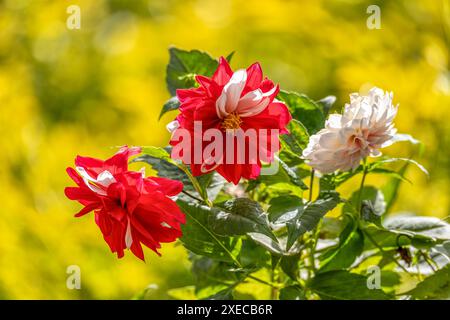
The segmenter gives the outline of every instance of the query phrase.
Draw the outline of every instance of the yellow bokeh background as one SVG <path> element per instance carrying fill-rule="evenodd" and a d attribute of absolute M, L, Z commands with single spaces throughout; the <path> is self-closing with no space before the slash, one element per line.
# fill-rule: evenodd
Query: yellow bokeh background
<path fill-rule="evenodd" d="M 217 57 L 236 51 L 231 65 L 238 69 L 259 60 L 266 74 L 284 89 L 302 92 L 317 100 L 330 94 L 337 95 L 336 109 L 340 109 L 348 99 L 348 93 L 366 90 L 371 84 L 392 91 L 400 109 L 396 122 L 399 131 L 411 134 L 425 144 L 423 154 L 416 153 L 416 159 L 429 169 L 430 177 L 411 167 L 407 174 L 413 184 L 403 184 L 394 211 L 405 211 L 445 218 L 450 212 L 449 184 L 450 90 L 449 55 L 450 17 L 449 0 L 424 1 L 325 1 L 140 0 L 52 1 L 2 0 L 0 7 L 0 299 L 130 299 L 150 284 L 150 297 L 167 298 L 167 289 L 192 284 L 187 254 L 180 245 L 164 245 L 161 258 L 146 249 L 146 264 L 129 254 L 120 261 L 110 252 L 90 214 L 77 220 L 73 216 L 80 206 L 64 197 L 64 187 L 72 184 L 65 171 L 77 154 L 104 158 L 110 156 L 120 144 L 166 146 L 169 136 L 164 127 L 175 116 L 174 111 L 157 120 L 161 106 L 169 97 L 165 85 L 165 68 L 168 61 L 167 49 L 171 44 L 184 49 L 202 49 Z M 381 8 L 381 30 L 371 30 L 366 27 L 367 7 L 375 3 Z M 69 290 L 66 286 L 66 268 L 77 264 L 81 270 L 81 290 Z M 81 28 L 75 31 L 66 27 L 69 5 L 78 5 L 81 10 Z M 408 157 L 415 148 L 403 143 L 385 150 L 389 154 Z M 380 186 L 387 181 L 379 177 L 370 177 L 369 182 Z M 348 190 L 356 188 L 356 181 L 348 186 Z"/>

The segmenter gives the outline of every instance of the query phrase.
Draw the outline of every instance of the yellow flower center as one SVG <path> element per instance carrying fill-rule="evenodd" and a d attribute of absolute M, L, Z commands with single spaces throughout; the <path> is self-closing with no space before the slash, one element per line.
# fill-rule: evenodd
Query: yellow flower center
<path fill-rule="evenodd" d="M 242 124 L 242 121 L 239 115 L 238 114 L 233 112 L 234 113 L 230 113 L 223 121 L 221 125 L 223 129 L 228 130 L 234 130 L 239 129 L 241 124 Z"/>

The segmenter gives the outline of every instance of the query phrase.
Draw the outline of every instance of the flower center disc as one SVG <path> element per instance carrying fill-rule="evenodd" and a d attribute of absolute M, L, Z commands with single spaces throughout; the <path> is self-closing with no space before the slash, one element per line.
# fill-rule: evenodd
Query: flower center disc
<path fill-rule="evenodd" d="M 228 130 L 230 129 L 233 130 L 239 129 L 241 124 L 242 124 L 242 121 L 239 115 L 238 114 L 233 112 L 234 113 L 230 113 L 223 121 L 221 125 L 223 129 Z"/>

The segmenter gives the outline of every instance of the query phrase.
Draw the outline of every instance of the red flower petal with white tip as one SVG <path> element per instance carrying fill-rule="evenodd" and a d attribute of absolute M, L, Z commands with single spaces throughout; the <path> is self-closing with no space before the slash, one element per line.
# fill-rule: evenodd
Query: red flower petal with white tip
<path fill-rule="evenodd" d="M 273 160 L 274 153 L 280 148 L 278 135 L 288 133 L 286 127 L 290 120 L 291 116 L 285 104 L 275 99 L 279 91 L 279 87 L 270 80 L 264 77 L 259 63 L 255 63 L 248 68 L 232 71 L 227 61 L 222 57 L 219 61 L 219 66 L 211 78 L 200 76 L 195 77 L 199 88 L 177 90 L 177 96 L 180 102 L 179 114 L 174 122 L 168 126 L 173 135 L 170 143 L 173 147 L 172 158 L 181 159 L 184 163 L 189 164 L 194 175 L 200 175 L 215 170 L 230 182 L 237 184 L 241 178 L 254 179 L 259 176 L 261 170 L 262 162 L 269 162 Z M 214 138 L 214 142 L 220 146 L 216 148 L 211 147 L 212 137 L 208 136 L 209 131 Z M 248 140 L 240 141 L 239 135 L 243 135 Z M 189 135 L 188 142 L 182 141 Z M 201 129 L 196 128 L 197 124 L 201 124 Z M 221 135 L 217 135 L 217 131 L 221 131 Z"/>
<path fill-rule="evenodd" d="M 142 172 L 128 171 L 128 158 L 141 152 L 141 148 L 133 148 L 123 147 L 112 157 L 104 161 L 98 159 L 78 156 L 75 161 L 76 169 L 67 168 L 68 174 L 77 185 L 77 187 L 67 187 L 64 192 L 69 199 L 77 201 L 84 206 L 75 216 L 80 217 L 94 210 L 95 220 L 112 252 L 116 253 L 119 258 L 124 257 L 124 249 L 129 249 L 139 258 L 144 260 L 142 244 L 159 254 L 158 250 L 162 243 L 172 242 L 181 236 L 181 224 L 185 224 L 185 216 L 170 197 L 175 196 L 182 191 L 183 187 L 181 182 L 164 178 L 152 177 L 145 178 Z"/>

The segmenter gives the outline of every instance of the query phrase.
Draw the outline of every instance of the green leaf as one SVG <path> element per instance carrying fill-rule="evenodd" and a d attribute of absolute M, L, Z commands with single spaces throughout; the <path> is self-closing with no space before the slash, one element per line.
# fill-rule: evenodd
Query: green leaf
<path fill-rule="evenodd" d="M 287 223 L 288 232 L 287 245 L 287 250 L 289 250 L 299 237 L 306 232 L 314 229 L 320 220 L 324 215 L 335 207 L 340 201 L 340 200 L 336 193 L 330 193 L 328 197 L 321 199 L 319 199 L 314 202 L 307 204 L 304 208 L 304 210 L 298 210 L 294 218 Z"/>
<path fill-rule="evenodd" d="M 381 226 L 382 227 L 372 224 L 364 227 L 364 231 L 368 233 L 376 242 L 379 246 L 384 248 L 386 250 L 392 249 L 396 249 L 399 247 L 411 245 L 413 238 L 418 244 L 421 243 L 425 246 L 428 245 L 434 245 L 435 241 L 427 237 L 418 235 L 414 235 L 413 233 L 406 231 L 389 230 Z M 373 249 L 375 247 L 371 241 L 367 240 L 365 243 L 365 250 Z"/>
<path fill-rule="evenodd" d="M 329 300 L 384 300 L 392 298 L 383 291 L 379 289 L 369 289 L 367 285 L 367 278 L 363 275 L 351 273 L 343 270 L 338 270 L 318 274 L 309 282 L 308 287 L 319 295 L 322 299 Z"/>
<path fill-rule="evenodd" d="M 336 97 L 332 95 L 330 95 L 316 102 L 321 108 L 324 115 L 326 116 L 330 113 L 329 112 L 336 100 Z"/>
<path fill-rule="evenodd" d="M 220 192 L 226 184 L 226 180 L 219 174 L 215 172 L 207 174 L 197 177 L 197 181 L 198 180 L 201 187 L 206 190 L 208 197 L 211 201 L 214 201 L 218 196 Z"/>
<path fill-rule="evenodd" d="M 318 272 L 324 272 L 334 270 L 345 269 L 351 266 L 357 257 L 362 253 L 364 246 L 364 237 L 361 231 L 357 227 L 356 223 L 352 220 L 351 220 L 346 227 L 340 236 L 339 244 L 335 247 L 331 248 L 327 250 L 323 257 L 322 266 Z"/>
<path fill-rule="evenodd" d="M 227 55 L 225 59 L 226 59 L 228 63 L 230 63 L 235 53 L 235 51 L 233 51 Z"/>
<path fill-rule="evenodd" d="M 280 290 L 279 297 L 280 300 L 305 300 L 305 293 L 301 287 L 297 285 L 295 285 L 291 286 L 285 287 Z"/>
<path fill-rule="evenodd" d="M 132 163 L 141 162 L 149 164 L 158 174 L 160 176 L 184 182 L 187 182 L 188 178 L 184 172 L 171 162 L 166 161 L 156 157 L 151 156 L 147 154 L 143 154 L 135 158 L 130 161 Z"/>
<path fill-rule="evenodd" d="M 404 294 L 413 296 L 415 299 L 450 299 L 450 265 L 447 266 L 426 278 L 425 280 L 421 282 L 412 290 Z"/>
<path fill-rule="evenodd" d="M 412 182 L 408 179 L 404 177 L 403 173 L 399 172 L 386 168 L 374 168 L 370 170 L 369 169 L 368 173 L 377 174 L 382 174 L 386 176 L 390 176 L 394 179 L 404 181 L 411 183 Z"/>
<path fill-rule="evenodd" d="M 200 197 L 188 177 L 170 158 L 168 160 L 163 151 L 161 151 L 160 148 L 153 149 L 149 149 L 149 154 L 143 154 L 135 158 L 131 161 L 132 163 L 137 162 L 143 162 L 148 164 L 157 172 L 158 176 L 163 177 L 170 179 L 179 181 L 183 183 L 183 190 L 188 192 L 197 197 Z M 193 199 L 182 193 L 178 195 L 178 197 L 187 201 L 191 200 Z M 165 151 L 164 149 L 161 150 Z"/>
<path fill-rule="evenodd" d="M 166 82 L 168 90 L 172 96 L 176 96 L 176 89 L 192 88 L 196 85 L 195 76 L 197 75 L 212 76 L 218 66 L 218 61 L 216 60 L 206 53 L 196 50 L 186 51 L 173 47 L 169 49 L 170 58 L 166 73 Z"/>
<path fill-rule="evenodd" d="M 427 237 L 436 240 L 450 240 L 450 224 L 444 221 L 434 217 L 416 216 L 399 215 L 399 216 L 388 217 L 384 222 L 384 226 L 388 229 L 402 231 L 406 231 L 414 235 L 419 235 Z"/>
<path fill-rule="evenodd" d="M 178 198 L 177 203 L 180 208 L 186 215 L 186 222 L 182 227 L 183 236 L 180 239 L 184 246 L 189 250 L 195 253 L 222 261 L 235 263 L 237 259 L 236 257 L 241 245 L 240 239 L 229 237 L 222 237 L 214 233 L 210 228 L 208 224 L 208 218 L 211 213 L 211 211 L 209 207 L 187 202 Z"/>
<path fill-rule="evenodd" d="M 131 163 L 139 162 L 143 162 L 149 164 L 158 174 L 158 176 L 168 178 L 174 180 L 181 181 L 184 185 L 184 189 L 193 190 L 194 189 L 188 177 L 170 158 L 165 150 L 161 148 L 151 148 L 149 153 L 140 155 L 132 160 Z"/>
<path fill-rule="evenodd" d="M 384 196 L 382 192 L 380 190 L 373 186 L 364 186 L 362 192 L 361 196 L 361 200 L 367 200 L 371 202 L 377 215 L 381 215 L 384 211 L 385 209 L 385 205 Z M 353 206 L 356 206 L 358 201 L 360 191 L 358 190 L 353 193 L 350 198 L 349 201 Z"/>
<path fill-rule="evenodd" d="M 450 240 L 450 225 L 444 221 L 434 217 L 412 216 L 407 216 L 403 215 L 399 216 L 388 217 L 384 222 L 383 226 L 367 225 L 364 230 L 370 234 L 379 245 L 385 248 L 395 248 L 402 246 L 412 245 L 417 248 L 422 248 L 427 249 L 443 242 Z M 369 248 L 373 246 L 368 241 L 365 245 Z"/>
<path fill-rule="evenodd" d="M 297 255 L 287 256 L 283 256 L 281 259 L 280 266 L 283 271 L 287 275 L 292 279 L 296 281 L 298 280 L 299 272 L 299 266 L 300 256 L 299 254 Z"/>
<path fill-rule="evenodd" d="M 276 255 L 282 255 L 286 252 L 282 249 L 278 240 L 261 233 L 257 233 L 255 232 L 253 233 L 248 233 L 248 236 L 254 241 L 268 250 L 272 253 Z"/>
<path fill-rule="evenodd" d="M 207 257 L 199 256 L 194 256 L 192 259 L 192 272 L 195 278 L 196 294 L 199 299 L 223 299 L 227 297 L 232 298 L 231 296 L 232 288 L 237 284 L 244 280 L 246 274 L 243 270 L 237 269 L 231 264 L 215 260 Z"/>
<path fill-rule="evenodd" d="M 299 94 L 295 92 L 289 92 L 281 90 L 278 95 L 279 99 L 286 103 L 294 119 L 300 121 L 307 130 L 310 136 L 314 134 L 324 127 L 325 123 L 325 117 L 319 105 L 305 95 Z"/>
<path fill-rule="evenodd" d="M 283 161 L 277 156 L 275 156 L 275 161 L 278 161 L 279 165 L 279 169 L 275 174 L 269 175 L 261 175 L 256 179 L 254 183 L 263 183 L 267 185 L 273 185 L 279 183 L 291 183 L 299 187 L 304 190 L 309 189 L 304 183 L 295 168 L 290 167 Z"/>
<path fill-rule="evenodd" d="M 171 159 L 170 155 L 164 148 L 151 146 L 145 146 L 147 147 L 142 147 L 142 153 L 143 155 L 147 155 L 151 157 L 167 161 L 168 162 L 172 163 L 175 162 Z"/>
<path fill-rule="evenodd" d="M 412 164 L 413 164 L 425 174 L 428 176 L 429 174 L 425 167 L 416 161 L 408 158 L 388 158 L 386 159 L 385 159 L 377 161 L 377 164 L 382 164 L 386 163 L 399 162 L 399 161 L 406 162 Z"/>
<path fill-rule="evenodd" d="M 320 180 L 320 190 L 323 191 L 330 191 L 334 190 L 342 184 L 356 175 L 362 172 L 363 170 L 362 166 L 360 166 L 354 170 L 350 171 L 342 172 L 331 174 L 324 175 Z"/>
<path fill-rule="evenodd" d="M 284 238 L 279 239 L 271 237 L 261 233 L 248 233 L 248 236 L 254 241 L 265 248 L 269 251 L 274 255 L 279 256 L 292 256 L 296 255 L 300 252 L 301 248 L 299 244 L 292 246 L 288 251 L 284 249 L 286 246 L 286 239 Z"/>
<path fill-rule="evenodd" d="M 321 178 L 320 183 L 321 189 L 328 190 L 335 190 L 335 189 L 355 176 L 363 172 L 363 166 L 361 165 L 354 170 L 325 175 Z M 404 177 L 405 170 L 401 170 L 397 172 L 388 168 L 379 167 L 386 163 L 394 161 L 387 161 L 383 160 L 376 161 L 368 165 L 367 173 L 374 174 L 381 174 L 389 176 L 393 178 L 388 185 L 399 185 L 400 182 L 404 181 L 411 182 Z"/>
<path fill-rule="evenodd" d="M 171 98 L 164 104 L 159 116 L 158 120 L 166 113 L 170 111 L 177 110 L 178 110 L 180 106 L 180 102 L 176 96 Z"/>
<path fill-rule="evenodd" d="M 269 221 L 275 224 L 284 224 L 288 221 L 292 219 L 299 214 L 298 211 L 303 211 L 304 209 L 303 199 L 299 197 L 291 195 L 284 195 L 271 199 L 270 204 L 268 211 L 268 215 Z"/>
<path fill-rule="evenodd" d="M 205 288 L 200 292 L 198 294 L 200 299 L 209 300 L 234 300 L 233 292 L 233 288 L 224 288 L 224 289 L 217 292 L 214 291 L 218 290 L 215 288 Z M 215 292 L 214 294 L 211 295 L 212 292 Z M 206 296 L 207 297 L 202 297 L 202 296 Z"/>
<path fill-rule="evenodd" d="M 440 245 L 435 246 L 434 249 L 435 250 L 446 257 L 449 262 L 450 262 L 450 241 L 446 241 Z"/>
<path fill-rule="evenodd" d="M 186 173 L 181 170 L 179 166 L 175 161 L 171 159 L 169 153 L 164 148 L 152 147 L 143 147 L 143 154 L 133 159 L 131 162 L 143 162 L 149 164 L 158 174 L 158 176 L 163 177 L 182 182 L 184 186 L 183 190 L 197 197 L 201 197 L 195 189 Z M 198 182 L 203 189 L 207 191 L 208 197 L 211 201 L 215 199 L 226 183 L 225 179 L 216 173 L 210 173 L 197 177 Z M 186 200 L 191 200 L 193 199 L 184 194 L 180 194 L 179 197 Z"/>
<path fill-rule="evenodd" d="M 382 192 L 376 188 L 372 186 L 364 186 L 361 196 L 362 205 L 362 209 L 361 214 L 363 220 L 377 224 L 381 224 L 381 217 L 385 210 L 386 204 L 384 200 L 384 196 Z M 351 196 L 349 200 L 343 207 L 342 212 L 353 212 L 358 205 L 360 190 L 354 192 Z"/>
<path fill-rule="evenodd" d="M 391 178 L 385 185 L 382 189 L 383 193 L 385 196 L 386 203 L 386 207 L 385 214 L 389 213 L 390 210 L 394 204 L 397 198 L 398 192 L 402 182 L 403 181 L 395 178 Z M 397 173 L 403 177 L 410 163 L 406 162 Z"/>
<path fill-rule="evenodd" d="M 297 171 L 296 168 L 292 168 L 290 167 L 283 161 L 276 156 L 275 155 L 276 161 L 278 161 L 280 165 L 280 169 L 276 175 L 275 176 L 279 174 L 284 178 L 280 178 L 280 182 L 290 182 L 304 190 L 308 189 L 308 188 L 303 181 L 301 176 L 299 176 Z M 284 177 L 287 177 L 287 179 L 285 178 Z"/>
<path fill-rule="evenodd" d="M 270 237 L 274 237 L 268 223 L 267 215 L 258 203 L 247 198 L 238 198 L 231 200 L 229 200 L 217 207 L 211 208 L 208 220 L 210 228 L 218 235 L 228 236 L 245 235 L 251 232 L 255 232 L 264 234 Z"/>
<path fill-rule="evenodd" d="M 284 134 L 279 137 L 282 143 L 282 150 L 291 154 L 300 159 L 303 151 L 308 144 L 309 140 L 309 135 L 307 130 L 300 121 L 296 120 L 297 119 L 292 119 L 288 125 L 289 134 Z"/>
<path fill-rule="evenodd" d="M 268 267 L 270 261 L 271 255 L 266 249 L 250 239 L 242 239 L 242 246 L 238 258 L 241 263 L 244 267 L 255 267 L 257 270 L 261 267 Z"/>
<path fill-rule="evenodd" d="M 322 224 L 320 230 L 321 238 L 326 239 L 334 239 L 338 237 L 342 232 L 345 228 L 344 221 L 344 219 L 340 217 L 330 217 L 324 216 Z"/>

